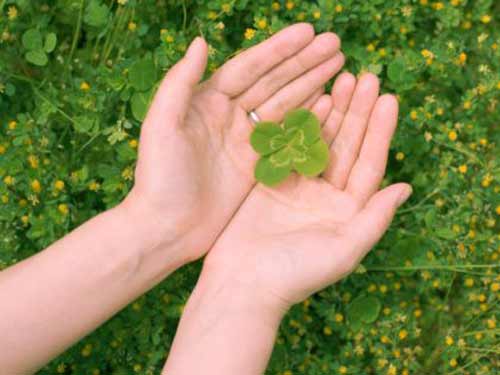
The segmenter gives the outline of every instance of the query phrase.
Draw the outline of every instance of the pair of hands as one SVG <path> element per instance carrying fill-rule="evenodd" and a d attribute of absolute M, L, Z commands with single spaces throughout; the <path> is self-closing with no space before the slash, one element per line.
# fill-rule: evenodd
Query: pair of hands
<path fill-rule="evenodd" d="M 209 250 L 202 277 L 216 283 L 239 285 L 275 308 L 283 310 L 350 273 L 387 229 L 396 210 L 412 193 L 407 184 L 396 184 L 378 191 L 385 172 L 390 141 L 397 125 L 398 105 L 393 95 L 379 95 L 379 82 L 375 76 L 366 73 L 358 79 L 345 72 L 337 78 L 330 95 L 323 95 L 323 87 L 344 65 L 339 38 L 333 33 L 316 35 L 309 24 L 297 24 L 283 30 L 264 42 L 242 53 L 224 65 L 207 81 L 200 83 L 207 61 L 207 44 L 200 38 L 195 39 L 183 59 L 168 72 L 157 93 L 142 127 L 135 186 L 123 204 L 126 209 L 146 216 L 159 247 L 175 241 L 182 244 L 177 263 L 183 264 L 201 257 Z M 264 120 L 281 121 L 286 112 L 297 107 L 308 107 L 318 116 L 323 126 L 323 136 L 330 145 L 330 166 L 321 177 L 310 179 L 294 175 L 276 188 L 269 188 L 256 183 L 252 172 L 257 156 L 248 142 L 253 126 L 247 115 L 252 109 Z"/>

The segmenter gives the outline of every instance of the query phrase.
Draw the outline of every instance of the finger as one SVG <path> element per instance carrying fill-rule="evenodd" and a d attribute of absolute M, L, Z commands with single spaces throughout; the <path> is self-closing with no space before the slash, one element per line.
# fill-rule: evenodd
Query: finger
<path fill-rule="evenodd" d="M 169 125 L 180 126 L 183 124 L 184 117 L 187 111 L 194 88 L 201 79 L 206 68 L 208 48 L 206 42 L 200 37 L 196 37 L 189 47 L 184 57 L 173 67 L 169 71 L 163 80 L 156 94 L 145 120 L 145 124 L 153 123 L 158 120 L 168 122 Z"/>
<path fill-rule="evenodd" d="M 294 55 L 308 45 L 314 39 L 314 29 L 310 24 L 304 23 L 298 23 L 282 30 L 267 40 L 249 49 L 244 51 L 223 65 L 213 76 L 210 81 L 211 85 L 216 89 L 225 94 L 231 97 L 237 96 L 254 84 L 259 78 L 275 66 L 290 57 Z"/>
<path fill-rule="evenodd" d="M 301 108 L 305 108 L 310 109 L 318 100 L 324 93 L 324 88 L 323 86 L 319 89 L 303 102 L 298 106 Z"/>
<path fill-rule="evenodd" d="M 408 199 L 412 192 L 411 186 L 404 183 L 398 183 L 390 186 L 374 194 L 362 210 L 352 218 L 342 235 L 345 239 L 352 247 L 351 253 L 356 262 L 359 262 L 366 254 L 380 239 L 388 228 L 398 208 Z"/>
<path fill-rule="evenodd" d="M 240 105 L 248 111 L 256 108 L 263 103 L 276 92 L 290 82 L 321 63 L 334 56 L 336 52 L 340 49 L 340 40 L 338 36 L 332 33 L 325 33 L 315 37 L 313 41 L 299 52 L 274 68 L 260 78 L 254 85 L 244 92 L 239 100 Z"/>
<path fill-rule="evenodd" d="M 310 107 L 312 112 L 317 116 L 320 123 L 320 124 L 324 124 L 332 108 L 332 101 L 330 95 L 323 95 Z"/>
<path fill-rule="evenodd" d="M 342 121 L 349 106 L 356 84 L 356 78 L 350 73 L 346 72 L 341 74 L 335 81 L 331 93 L 332 109 L 327 119 L 322 131 L 324 140 L 330 145 L 340 128 Z"/>
<path fill-rule="evenodd" d="M 370 72 L 361 76 L 357 84 L 348 110 L 343 120 L 339 131 L 330 148 L 330 158 L 332 161 L 324 174 L 324 178 L 337 188 L 343 190 L 346 185 L 348 177 L 358 155 L 363 139 L 372 109 L 378 97 L 379 89 L 379 82 L 377 77 Z"/>
<path fill-rule="evenodd" d="M 385 173 L 389 149 L 391 140 L 397 126 L 398 114 L 398 103 L 396 98 L 392 95 L 382 95 L 377 101 L 369 121 L 368 127 L 359 156 L 355 163 L 348 180 L 346 191 L 352 194 L 364 205 L 367 200 L 377 191 Z"/>
<path fill-rule="evenodd" d="M 257 108 L 257 111 L 262 118 L 271 121 L 281 121 L 286 113 L 290 110 L 295 108 L 303 102 L 319 88 L 327 83 L 343 66 L 345 59 L 343 53 L 339 52 L 334 57 L 324 62 L 290 83 L 276 93 L 267 101 Z"/>

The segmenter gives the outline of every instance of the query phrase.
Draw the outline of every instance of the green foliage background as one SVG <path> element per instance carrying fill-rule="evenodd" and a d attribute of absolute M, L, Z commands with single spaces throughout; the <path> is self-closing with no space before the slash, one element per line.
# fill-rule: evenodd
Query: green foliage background
<path fill-rule="evenodd" d="M 500 164 L 499 160 L 500 80 L 500 2 L 491 0 L 394 0 L 341 1 L 157 0 L 0 0 L 0 232 L 0 265 L 2 269 L 37 252 L 89 218 L 122 200 L 131 185 L 140 123 L 155 86 L 165 71 L 179 59 L 192 37 L 202 34 L 211 45 L 209 68 L 211 72 L 239 50 L 256 43 L 286 25 L 298 21 L 312 22 L 318 32 L 333 30 L 341 36 L 348 68 L 357 74 L 369 70 L 381 75 L 383 90 L 397 92 L 401 101 L 400 127 L 393 144 L 386 183 L 403 180 L 412 183 L 415 193 L 408 205 L 399 212 L 390 231 L 354 275 L 295 307 L 284 320 L 268 374 L 498 374 L 500 370 L 500 325 L 498 260 L 500 255 Z M 38 374 L 158 374 L 173 337 L 180 312 L 196 280 L 199 264 L 185 267 L 44 368 Z"/>

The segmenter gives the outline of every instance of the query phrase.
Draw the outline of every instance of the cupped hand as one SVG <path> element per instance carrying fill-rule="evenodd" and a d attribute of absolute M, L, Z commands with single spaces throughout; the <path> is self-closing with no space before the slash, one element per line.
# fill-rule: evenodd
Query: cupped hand
<path fill-rule="evenodd" d="M 192 43 L 183 59 L 169 71 L 159 88 L 142 127 L 134 187 L 123 204 L 146 219 L 151 226 L 151 234 L 164 242 L 180 242 L 181 256 L 187 261 L 200 257 L 207 251 L 255 184 L 252 170 L 256 157 L 247 140 L 253 127 L 248 117 L 248 111 L 255 110 L 261 118 L 280 120 L 287 111 L 294 107 L 311 105 L 322 93 L 323 85 L 340 70 L 344 62 L 338 37 L 330 32 L 315 36 L 311 25 L 297 24 L 283 30 L 264 42 L 243 52 L 225 64 L 207 81 L 199 83 L 204 73 L 207 60 L 207 44 L 199 37 Z"/>
<path fill-rule="evenodd" d="M 397 209 L 412 193 L 408 184 L 395 184 L 378 191 L 384 175 L 391 138 L 397 125 L 398 105 L 396 98 L 391 95 L 380 95 L 378 78 L 368 73 L 357 80 L 351 74 L 345 73 L 338 78 L 333 87 L 331 96 L 323 96 L 314 104 L 313 109 L 323 123 L 323 136 L 330 145 L 330 166 L 320 178 L 303 178 L 295 174 L 276 188 L 269 188 L 260 184 L 255 187 L 211 250 L 206 259 L 202 279 L 214 277 L 226 283 L 248 287 L 253 296 L 257 295 L 285 308 L 304 299 L 314 292 L 335 282 L 352 271 L 368 251 L 380 238 L 388 227 Z"/>

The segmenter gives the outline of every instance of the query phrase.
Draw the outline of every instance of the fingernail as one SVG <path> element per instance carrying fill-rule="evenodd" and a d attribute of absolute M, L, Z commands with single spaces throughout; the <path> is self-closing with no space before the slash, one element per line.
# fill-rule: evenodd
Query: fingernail
<path fill-rule="evenodd" d="M 406 185 L 401 191 L 397 201 L 398 207 L 405 203 L 411 195 L 412 193 L 412 188 L 410 185 Z"/>

